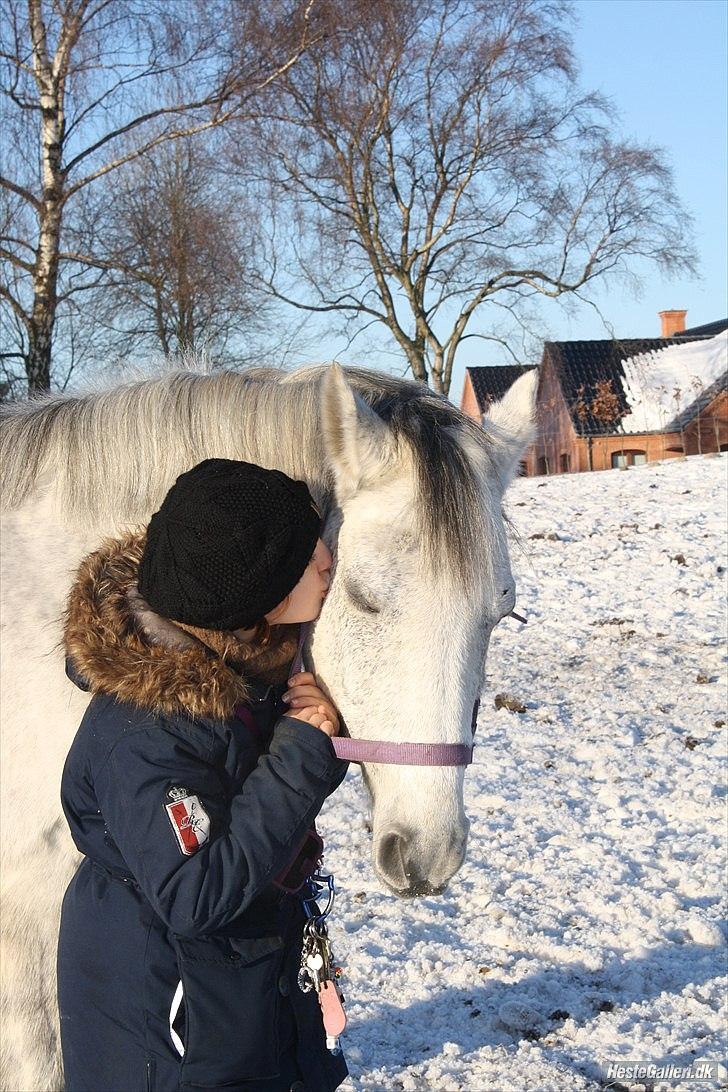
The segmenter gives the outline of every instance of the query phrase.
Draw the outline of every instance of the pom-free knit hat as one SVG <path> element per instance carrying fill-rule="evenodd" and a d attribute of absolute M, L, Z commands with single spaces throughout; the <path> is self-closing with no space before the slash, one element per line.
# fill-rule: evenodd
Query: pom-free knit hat
<path fill-rule="evenodd" d="M 208 459 L 179 476 L 150 520 L 138 575 L 138 590 L 154 611 L 172 620 L 203 628 L 228 630 L 251 627 L 285 598 L 302 576 L 314 552 L 322 521 L 306 484 L 283 473 L 245 462 L 223 459 Z"/>

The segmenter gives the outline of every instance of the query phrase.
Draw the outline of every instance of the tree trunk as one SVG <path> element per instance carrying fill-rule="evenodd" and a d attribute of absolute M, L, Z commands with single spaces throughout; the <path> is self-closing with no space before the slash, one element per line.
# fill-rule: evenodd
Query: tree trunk
<path fill-rule="evenodd" d="M 448 391 L 445 386 L 443 379 L 444 353 L 440 348 L 437 348 L 434 353 L 431 370 L 432 387 L 438 393 L 447 395 Z"/>
<path fill-rule="evenodd" d="M 46 313 L 39 328 L 34 325 L 30 328 L 28 349 L 25 359 L 25 364 L 29 394 L 50 390 L 50 374 L 53 322 Z"/>
<path fill-rule="evenodd" d="M 61 213 L 60 202 L 57 195 L 47 191 L 40 212 L 41 223 L 33 278 L 34 284 L 33 308 L 29 328 L 29 343 L 25 364 L 30 393 L 50 389 L 50 376 L 52 344 L 57 305 L 58 256 L 60 243 Z"/>
<path fill-rule="evenodd" d="M 65 132 L 64 98 L 65 92 L 64 77 L 53 69 L 48 53 L 45 27 L 40 4 L 35 0 L 29 7 L 33 49 L 33 63 L 36 82 L 38 86 L 41 111 L 41 156 L 43 183 L 42 199 L 37 210 L 39 231 L 33 274 L 33 304 L 29 329 L 29 343 L 26 361 L 29 394 L 49 389 L 52 345 L 57 306 L 57 289 L 61 227 L 65 179 L 62 163 Z M 70 28 L 64 26 L 64 33 L 68 33 L 70 42 Z"/>
<path fill-rule="evenodd" d="M 401 346 L 404 350 L 414 379 L 420 382 L 427 384 L 428 380 L 428 375 L 424 349 L 410 341 L 404 342 L 398 338 Z"/>

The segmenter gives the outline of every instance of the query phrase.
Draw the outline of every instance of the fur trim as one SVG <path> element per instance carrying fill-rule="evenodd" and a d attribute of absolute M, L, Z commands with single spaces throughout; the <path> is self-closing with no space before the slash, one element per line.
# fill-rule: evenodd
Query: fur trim
<path fill-rule="evenodd" d="M 271 627 L 270 643 L 264 647 L 239 641 L 234 634 L 181 626 L 155 613 L 140 595 L 135 580 L 145 541 L 145 531 L 105 540 L 99 548 L 82 561 L 67 601 L 64 622 L 64 647 L 76 670 L 85 678 L 92 692 L 110 694 L 120 699 L 163 714 L 185 713 L 193 717 L 224 719 L 232 715 L 235 705 L 249 698 L 248 679 L 275 684 L 286 681 L 297 646 L 298 626 L 289 624 Z"/>

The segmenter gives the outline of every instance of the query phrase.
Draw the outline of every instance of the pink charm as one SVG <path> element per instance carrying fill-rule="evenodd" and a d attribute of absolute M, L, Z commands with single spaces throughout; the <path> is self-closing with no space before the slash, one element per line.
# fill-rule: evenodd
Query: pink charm
<path fill-rule="evenodd" d="M 340 999 L 339 992 L 334 982 L 329 979 L 321 982 L 318 994 L 319 1002 L 322 1010 L 324 1027 L 327 1036 L 337 1037 L 342 1033 L 346 1025 L 347 1018 Z"/>

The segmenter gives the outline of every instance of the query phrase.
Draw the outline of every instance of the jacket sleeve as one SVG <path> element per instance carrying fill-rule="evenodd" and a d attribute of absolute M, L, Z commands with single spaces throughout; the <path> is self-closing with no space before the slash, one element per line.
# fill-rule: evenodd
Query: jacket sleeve
<path fill-rule="evenodd" d="M 304 722 L 283 717 L 277 721 L 268 750 L 232 797 L 226 793 L 216 767 L 196 752 L 194 744 L 160 724 L 131 732 L 117 741 L 94 780 L 97 801 L 108 830 L 134 877 L 160 917 L 176 933 L 193 937 L 215 931 L 242 913 L 272 879 L 288 865 L 328 795 L 343 766 L 326 733 Z M 193 852 L 183 848 L 168 807 L 174 800 L 168 791 L 180 786 L 196 797 L 210 821 L 208 837 Z"/>
<path fill-rule="evenodd" d="M 335 768 L 330 783 L 327 795 L 331 795 L 338 787 L 344 779 L 349 767 L 349 761 L 344 759 L 339 759 L 338 756 L 335 760 Z"/>

